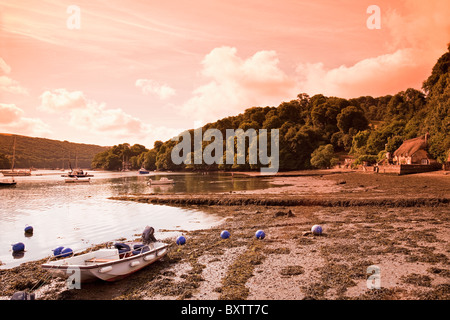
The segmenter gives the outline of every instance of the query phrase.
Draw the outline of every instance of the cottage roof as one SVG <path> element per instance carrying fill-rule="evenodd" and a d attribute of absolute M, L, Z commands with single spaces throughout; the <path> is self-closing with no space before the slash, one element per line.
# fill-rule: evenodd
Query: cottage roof
<path fill-rule="evenodd" d="M 394 156 L 402 156 L 404 157 L 411 156 L 419 150 L 425 150 L 427 143 L 424 135 L 420 137 L 414 138 L 413 139 L 405 140 L 401 146 L 394 152 Z"/>

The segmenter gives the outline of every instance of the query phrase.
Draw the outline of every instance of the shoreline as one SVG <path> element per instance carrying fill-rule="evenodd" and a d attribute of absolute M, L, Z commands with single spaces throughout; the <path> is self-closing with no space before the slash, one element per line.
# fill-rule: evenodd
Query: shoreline
<path fill-rule="evenodd" d="M 276 186 L 263 190 L 208 194 L 129 195 L 115 199 L 119 201 L 137 201 L 172 205 L 198 209 L 222 218 L 224 222 L 218 227 L 186 232 L 187 242 L 185 246 L 173 246 L 166 259 L 116 283 L 97 282 L 84 285 L 81 290 L 67 290 L 60 279 L 42 285 L 36 292 L 40 299 L 87 300 L 101 299 L 182 300 L 224 299 L 243 300 L 361 299 L 378 300 L 450 299 L 450 239 L 448 232 L 450 225 L 450 177 L 445 175 L 421 174 L 405 176 L 396 176 L 354 172 L 326 174 L 315 172 L 315 176 L 295 175 L 266 177 Z M 45 275 L 40 269 L 40 261 L 23 264 L 16 268 L 0 271 L 3 287 L 0 296 L 7 297 L 15 291 L 30 289 Z M 367 289 L 367 267 L 377 265 L 381 271 L 381 289 Z M 325 235 L 315 237 L 309 232 L 313 224 L 322 224 Z M 263 241 L 253 237 L 257 229 L 263 229 L 267 235 Z M 218 234 L 226 228 L 232 236 L 224 241 Z"/>

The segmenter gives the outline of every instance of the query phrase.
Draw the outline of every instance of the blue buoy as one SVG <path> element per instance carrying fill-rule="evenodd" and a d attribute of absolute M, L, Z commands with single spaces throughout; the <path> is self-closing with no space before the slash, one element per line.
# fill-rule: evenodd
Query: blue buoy
<path fill-rule="evenodd" d="M 230 236 L 231 235 L 229 231 L 225 230 L 223 230 L 220 235 L 222 239 L 228 239 Z"/>
<path fill-rule="evenodd" d="M 25 250 L 25 246 L 24 243 L 20 242 L 19 243 L 13 244 L 12 247 L 13 253 L 22 252 Z"/>
<path fill-rule="evenodd" d="M 259 239 L 263 239 L 265 238 L 265 234 L 263 230 L 258 230 L 255 234 L 256 238 Z"/>
<path fill-rule="evenodd" d="M 34 232 L 32 231 L 34 231 L 32 226 L 26 226 L 24 230 L 26 234 L 30 234 Z"/>
<path fill-rule="evenodd" d="M 315 235 L 321 235 L 323 231 L 321 226 L 319 225 L 315 225 L 311 228 L 311 232 Z"/>
<path fill-rule="evenodd" d="M 179 236 L 176 240 L 176 244 L 179 245 L 184 245 L 186 242 L 186 238 L 183 236 Z"/>
<path fill-rule="evenodd" d="M 61 251 L 60 256 L 63 257 L 68 257 L 73 254 L 73 250 L 70 248 L 65 248 Z"/>
<path fill-rule="evenodd" d="M 60 252 L 65 248 L 61 246 L 59 247 L 58 247 L 55 249 L 53 251 L 54 256 L 58 256 L 62 253 Z"/>

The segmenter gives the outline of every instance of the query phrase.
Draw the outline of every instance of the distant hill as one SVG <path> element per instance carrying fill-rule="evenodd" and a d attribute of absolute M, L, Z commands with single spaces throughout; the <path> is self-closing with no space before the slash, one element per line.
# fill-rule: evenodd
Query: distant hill
<path fill-rule="evenodd" d="M 90 168 L 95 154 L 105 151 L 108 147 L 89 144 L 73 143 L 71 142 L 24 136 L 0 133 L 0 156 L 3 154 L 11 163 L 15 136 L 16 138 L 15 168 L 45 168 L 49 169 L 56 168 L 69 168 L 69 158 L 73 169 L 76 164 L 81 168 Z M 2 163 L 0 161 L 0 170 Z"/>

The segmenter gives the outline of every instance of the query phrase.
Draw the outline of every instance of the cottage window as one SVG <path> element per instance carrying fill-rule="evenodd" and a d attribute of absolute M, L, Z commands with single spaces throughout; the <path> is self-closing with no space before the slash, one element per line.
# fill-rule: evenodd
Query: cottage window
<path fill-rule="evenodd" d="M 429 164 L 428 159 L 424 158 L 425 159 L 421 159 L 421 164 L 424 165 L 428 165 Z"/>

